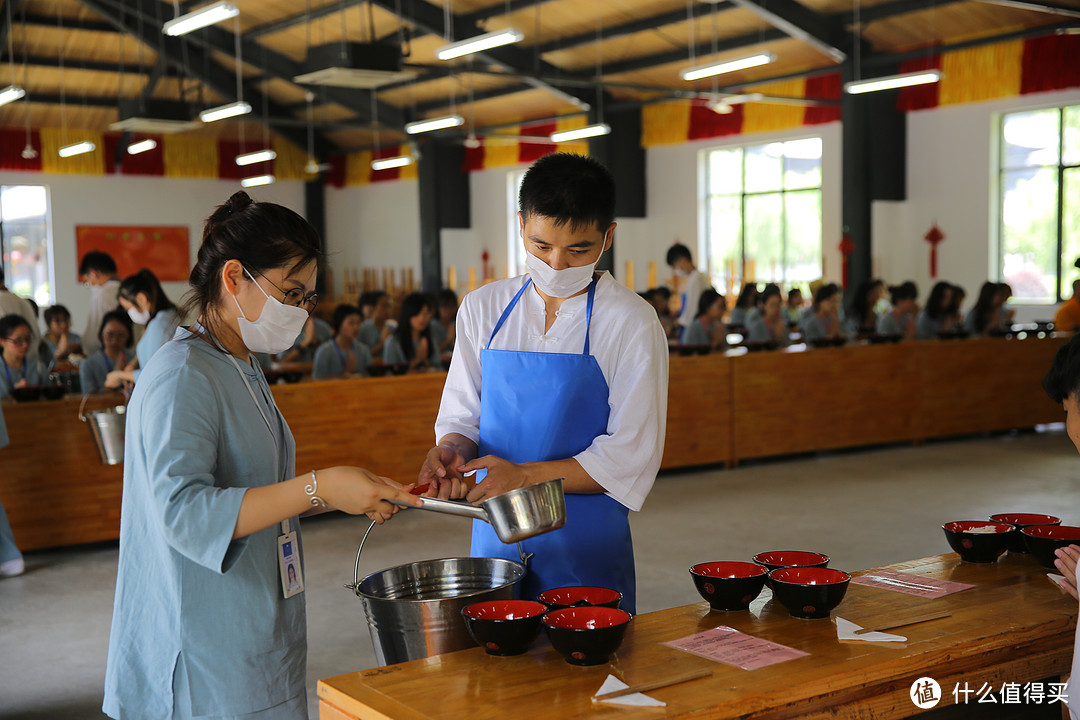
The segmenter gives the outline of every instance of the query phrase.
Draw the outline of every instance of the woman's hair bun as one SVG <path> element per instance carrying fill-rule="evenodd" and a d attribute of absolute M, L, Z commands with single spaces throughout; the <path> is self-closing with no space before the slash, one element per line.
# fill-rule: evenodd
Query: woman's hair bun
<path fill-rule="evenodd" d="M 231 213 L 241 212 L 253 203 L 251 197 L 244 191 L 239 191 L 235 193 L 226 201 L 225 206 Z"/>
<path fill-rule="evenodd" d="M 244 191 L 238 191 L 221 205 L 217 207 L 209 219 L 210 223 L 214 224 L 223 222 L 227 220 L 232 216 L 243 211 L 254 203 L 251 197 Z"/>

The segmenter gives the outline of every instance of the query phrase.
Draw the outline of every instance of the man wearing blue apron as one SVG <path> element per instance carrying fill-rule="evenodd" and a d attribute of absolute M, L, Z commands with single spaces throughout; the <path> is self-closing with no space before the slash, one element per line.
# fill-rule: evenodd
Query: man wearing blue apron
<path fill-rule="evenodd" d="M 533 554 L 520 594 L 531 599 L 546 589 L 572 585 L 603 586 L 623 592 L 622 608 L 636 613 L 633 549 L 628 520 L 628 510 L 639 510 L 654 481 L 662 457 L 666 414 L 668 352 L 663 330 L 651 305 L 607 274 L 594 271 L 601 255 L 611 247 L 614 229 L 614 179 L 598 161 L 559 152 L 538 160 L 523 178 L 519 198 L 519 221 L 529 274 L 493 283 L 465 296 L 457 320 L 457 341 L 436 424 L 437 446 L 429 452 L 419 478 L 441 497 L 465 497 L 473 503 L 522 487 L 563 476 L 568 520 L 563 528 L 523 541 L 524 551 Z M 472 555 L 518 559 L 517 547 L 501 543 L 488 524 L 473 522 Z"/>

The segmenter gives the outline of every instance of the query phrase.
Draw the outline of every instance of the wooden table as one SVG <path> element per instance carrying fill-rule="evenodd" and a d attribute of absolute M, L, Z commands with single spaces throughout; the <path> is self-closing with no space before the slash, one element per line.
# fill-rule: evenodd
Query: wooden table
<path fill-rule="evenodd" d="M 888 569 L 973 584 L 974 588 L 933 600 L 852 584 L 835 614 L 854 620 L 925 610 L 948 609 L 952 616 L 893 631 L 909 638 L 906 643 L 839 642 L 832 621 L 795 619 L 765 590 L 748 611 L 729 613 L 711 612 L 705 602 L 641 615 L 632 621 L 623 644 L 610 664 L 579 668 L 565 663 L 542 636 L 524 656 L 492 657 L 479 648 L 324 679 L 318 683 L 321 720 L 516 719 L 572 720 L 576 718 L 902 718 L 920 713 L 908 696 L 913 681 L 926 675 L 937 680 L 943 692 L 940 708 L 953 703 L 953 687 L 966 682 L 975 691 L 988 682 L 997 692 L 1003 682 L 1027 683 L 1069 672 L 1071 661 L 1077 603 L 1046 579 L 1046 574 L 1030 556 L 1008 555 L 992 566 L 961 563 L 955 553 L 891 565 Z M 805 651 L 811 655 L 753 671 L 737 669 L 660 645 L 720 625 L 728 625 L 746 633 Z M 649 695 L 667 703 L 667 708 L 630 708 L 590 702 L 609 672 L 633 684 L 704 667 L 714 670 L 713 676 L 653 691 Z"/>

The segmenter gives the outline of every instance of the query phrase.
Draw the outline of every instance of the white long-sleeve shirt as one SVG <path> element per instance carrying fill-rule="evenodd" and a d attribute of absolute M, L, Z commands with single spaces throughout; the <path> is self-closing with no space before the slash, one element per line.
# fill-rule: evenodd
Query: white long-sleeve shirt
<path fill-rule="evenodd" d="M 607 494 L 631 510 L 639 510 L 651 489 L 662 458 L 665 434 L 668 378 L 668 349 L 664 333 L 652 306 L 604 272 L 597 283 L 590 332 L 590 352 L 596 359 L 609 388 L 610 411 L 607 434 L 597 437 L 589 447 L 574 457 L 593 480 L 603 487 Z M 456 321 L 457 340 L 435 427 L 436 440 L 456 432 L 479 443 L 481 355 L 501 314 L 527 279 L 525 275 L 489 284 L 464 296 Z M 563 303 L 550 330 L 545 335 L 545 308 L 543 300 L 532 286 L 523 295 L 493 341 L 491 349 L 580 354 L 584 349 L 587 293 L 568 299 Z"/>

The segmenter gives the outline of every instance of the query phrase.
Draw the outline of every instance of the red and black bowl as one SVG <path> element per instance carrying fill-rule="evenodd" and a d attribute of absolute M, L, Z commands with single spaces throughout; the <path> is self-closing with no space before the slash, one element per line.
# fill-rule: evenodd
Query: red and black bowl
<path fill-rule="evenodd" d="M 809 619 L 827 618 L 833 609 L 837 607 L 844 598 L 851 576 L 843 571 L 827 568 L 805 567 L 789 567 L 770 571 L 769 576 L 772 582 L 773 594 L 789 611 L 795 617 Z"/>
<path fill-rule="evenodd" d="M 584 666 L 604 664 L 621 644 L 631 616 L 628 612 L 613 608 L 588 606 L 568 608 L 548 612 L 542 619 L 549 640 L 556 651 L 563 655 L 569 664 Z"/>
<path fill-rule="evenodd" d="M 542 615 L 547 611 L 546 606 L 538 602 L 519 600 L 498 600 L 481 602 L 465 606 L 462 611 L 466 626 L 473 639 L 491 655 L 505 656 L 523 654 L 540 633 Z"/>
<path fill-rule="evenodd" d="M 780 551 L 770 551 L 759 553 L 752 558 L 754 563 L 761 565 L 769 571 L 789 567 L 811 567 L 826 568 L 831 559 L 826 555 L 815 552 L 796 550 L 782 550 Z M 773 588 L 771 580 L 767 575 L 766 582 L 767 586 Z"/>
<path fill-rule="evenodd" d="M 962 561 L 973 563 L 994 563 L 1006 551 L 1015 532 L 1015 528 L 1009 524 L 1000 522 L 971 520 L 967 521 L 955 521 L 944 524 L 942 528 L 950 546 L 960 557 Z"/>
<path fill-rule="evenodd" d="M 992 521 L 1004 523 L 1012 525 L 1018 531 L 1011 535 L 1008 548 L 1010 552 L 1027 554 L 1028 550 L 1021 531 L 1026 527 L 1046 525 L 1060 525 L 1061 519 L 1054 516 L 1044 514 L 1024 513 L 1001 513 L 988 517 Z"/>
<path fill-rule="evenodd" d="M 688 569 L 698 592 L 709 604 L 713 610 L 724 611 L 736 611 L 748 609 L 749 605 L 760 593 L 764 586 L 768 571 L 764 566 L 756 563 L 733 561 L 719 561 L 696 564 Z"/>
<path fill-rule="evenodd" d="M 1055 569 L 1054 562 L 1056 558 L 1055 551 L 1059 548 L 1073 544 L 1080 545 L 1080 527 L 1060 525 L 1030 526 L 1020 531 L 1029 551 L 1045 569 Z"/>
<path fill-rule="evenodd" d="M 574 607 L 597 606 L 618 609 L 623 596 L 621 592 L 608 588 L 592 586 L 567 586 L 547 590 L 541 593 L 537 599 L 551 610 L 557 610 Z"/>

